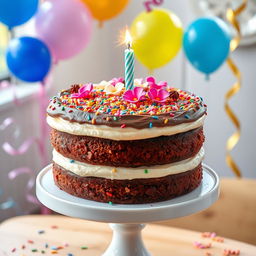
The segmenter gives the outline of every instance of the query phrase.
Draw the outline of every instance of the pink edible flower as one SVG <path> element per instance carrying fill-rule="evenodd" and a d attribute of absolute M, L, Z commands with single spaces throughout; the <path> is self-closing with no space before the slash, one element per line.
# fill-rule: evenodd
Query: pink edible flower
<path fill-rule="evenodd" d="M 163 89 L 158 90 L 154 88 L 153 88 L 149 90 L 148 94 L 151 100 L 156 102 L 160 102 L 161 103 L 166 101 L 169 96 L 169 92 L 167 90 Z"/>
<path fill-rule="evenodd" d="M 79 88 L 78 93 L 74 93 L 70 96 L 73 98 L 84 98 L 88 97 L 93 88 L 93 84 L 91 83 L 87 83 L 89 84 L 84 84 L 83 86 Z"/>
<path fill-rule="evenodd" d="M 123 96 L 124 100 L 128 101 L 129 102 L 135 103 L 137 102 L 145 99 L 145 93 L 146 93 L 142 87 L 136 87 L 132 90 L 127 90 L 124 94 Z"/>
<path fill-rule="evenodd" d="M 159 89 L 163 89 L 163 88 L 167 87 L 167 82 L 161 81 L 157 84 L 155 81 L 155 78 L 153 77 L 148 77 L 147 76 L 146 81 L 150 87 L 151 90 L 153 88 L 159 90 Z"/>
<path fill-rule="evenodd" d="M 124 78 L 122 77 L 118 77 L 120 78 L 114 78 L 109 82 L 114 86 L 118 83 L 124 83 Z"/>

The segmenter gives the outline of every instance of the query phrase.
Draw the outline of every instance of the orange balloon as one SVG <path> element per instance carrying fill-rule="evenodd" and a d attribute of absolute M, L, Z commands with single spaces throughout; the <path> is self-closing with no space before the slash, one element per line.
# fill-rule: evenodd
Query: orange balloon
<path fill-rule="evenodd" d="M 84 2 L 91 12 L 94 18 L 100 21 L 101 24 L 104 20 L 106 20 L 110 19 L 117 15 L 125 8 L 129 1 L 130 0 L 82 0 L 83 4 Z"/>

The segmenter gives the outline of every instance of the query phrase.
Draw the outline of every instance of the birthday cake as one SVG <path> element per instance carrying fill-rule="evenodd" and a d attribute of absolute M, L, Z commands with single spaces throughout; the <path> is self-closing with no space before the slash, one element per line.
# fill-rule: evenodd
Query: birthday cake
<path fill-rule="evenodd" d="M 47 109 L 47 121 L 51 128 L 51 141 L 53 148 L 53 173 L 55 184 L 61 189 L 73 195 L 87 199 L 102 202 L 128 204 L 150 203 L 167 200 L 187 193 L 198 187 L 202 179 L 202 160 L 204 156 L 203 144 L 204 140 L 203 125 L 206 113 L 206 106 L 200 97 L 186 91 L 168 86 L 166 82 L 157 83 L 152 76 L 145 79 L 135 79 L 135 87 L 130 90 L 126 90 L 124 80 L 120 78 L 115 78 L 110 81 L 103 81 L 97 84 L 72 85 L 69 89 L 61 91 L 58 96 L 53 97 Z"/>

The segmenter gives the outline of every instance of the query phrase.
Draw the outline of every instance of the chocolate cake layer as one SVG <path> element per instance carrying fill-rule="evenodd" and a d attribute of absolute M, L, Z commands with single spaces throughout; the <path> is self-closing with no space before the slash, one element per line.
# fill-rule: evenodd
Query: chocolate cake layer
<path fill-rule="evenodd" d="M 114 180 L 92 177 L 80 177 L 54 163 L 53 164 L 53 173 L 55 184 L 61 189 L 72 195 L 91 200 L 102 202 L 108 202 L 124 204 L 134 204 L 158 202 L 170 199 L 187 193 L 195 189 L 200 183 L 202 179 L 202 168 L 201 164 L 192 170 L 178 174 L 157 178 L 126 180 Z"/>
<path fill-rule="evenodd" d="M 120 167 L 134 167 L 156 165 L 167 164 L 183 160 L 195 156 L 202 147 L 204 140 L 203 128 L 201 127 L 190 131 L 170 136 L 162 136 L 143 140 L 121 141 L 117 141 L 94 137 L 74 135 L 58 131 L 54 129 L 51 130 L 51 142 L 56 151 L 64 156 L 78 161 L 96 165 L 102 165 Z"/>

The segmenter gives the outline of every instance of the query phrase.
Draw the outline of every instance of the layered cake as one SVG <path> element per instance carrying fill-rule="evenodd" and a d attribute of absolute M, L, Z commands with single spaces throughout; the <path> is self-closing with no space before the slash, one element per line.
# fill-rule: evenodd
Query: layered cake
<path fill-rule="evenodd" d="M 157 202 L 167 200 L 187 193 L 198 187 L 202 179 L 202 160 L 204 156 L 203 144 L 204 140 L 203 125 L 206 114 L 206 107 L 201 98 L 189 92 L 171 87 L 165 82 L 157 83 L 153 77 L 135 80 L 135 87 L 131 90 L 126 90 L 124 80 L 120 78 L 115 78 L 110 81 L 103 81 L 97 84 L 78 84 L 60 92 L 58 96 L 53 97 L 47 109 L 47 121 L 51 128 L 51 141 L 53 148 L 53 173 L 55 184 L 61 189 L 73 195 L 86 199 L 109 203 L 133 204 Z"/>

